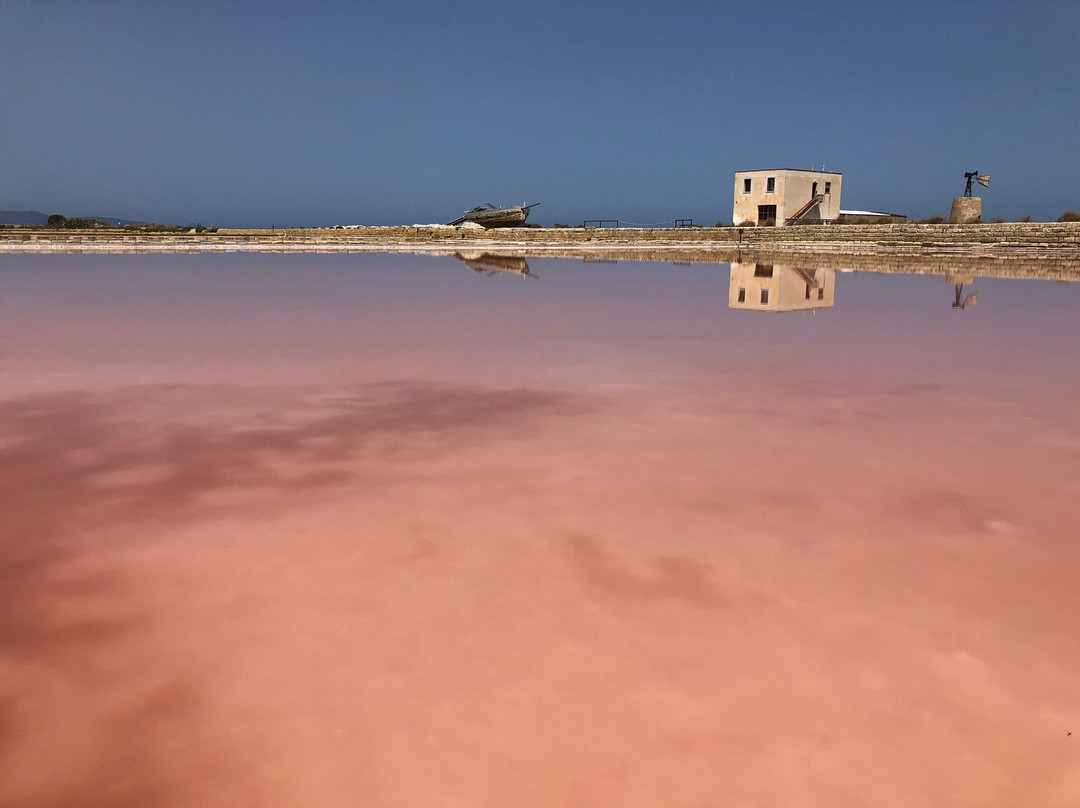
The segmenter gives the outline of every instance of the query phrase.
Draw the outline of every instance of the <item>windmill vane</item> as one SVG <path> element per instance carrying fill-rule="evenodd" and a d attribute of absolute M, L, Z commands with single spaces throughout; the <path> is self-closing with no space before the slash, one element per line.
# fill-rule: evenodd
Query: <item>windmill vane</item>
<path fill-rule="evenodd" d="M 982 175 L 977 171 L 965 172 L 965 181 L 966 179 L 964 197 L 972 197 L 972 184 L 973 180 L 977 182 L 984 187 L 989 187 L 990 178 L 990 174 Z"/>

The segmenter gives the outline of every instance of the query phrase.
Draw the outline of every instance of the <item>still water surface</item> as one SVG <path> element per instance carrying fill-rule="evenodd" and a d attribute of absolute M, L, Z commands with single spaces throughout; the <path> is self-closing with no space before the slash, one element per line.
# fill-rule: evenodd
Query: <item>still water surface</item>
<path fill-rule="evenodd" d="M 396 255 L 0 256 L 0 805 L 739 806 L 1075 806 L 1080 797 L 1080 283 L 859 274 L 776 266 L 490 260 Z"/>

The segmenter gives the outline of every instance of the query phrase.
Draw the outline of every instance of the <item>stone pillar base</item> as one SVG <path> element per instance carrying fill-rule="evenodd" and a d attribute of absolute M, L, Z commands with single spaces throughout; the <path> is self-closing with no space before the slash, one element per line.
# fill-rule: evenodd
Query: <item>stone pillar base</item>
<path fill-rule="evenodd" d="M 977 224 L 982 222 L 982 200 L 978 197 L 958 197 L 953 200 L 949 223 L 954 224 Z"/>

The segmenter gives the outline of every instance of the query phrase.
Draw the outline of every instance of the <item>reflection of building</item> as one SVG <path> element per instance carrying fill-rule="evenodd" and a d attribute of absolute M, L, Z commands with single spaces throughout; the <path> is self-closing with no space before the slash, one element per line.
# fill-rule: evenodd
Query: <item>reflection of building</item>
<path fill-rule="evenodd" d="M 733 216 L 734 225 L 780 226 L 795 221 L 834 221 L 839 217 L 842 174 L 833 172 L 786 169 L 739 171 L 735 173 Z"/>
<path fill-rule="evenodd" d="M 747 310 L 777 312 L 811 310 L 830 308 L 834 305 L 835 271 L 830 269 L 805 269 L 789 265 L 739 262 L 731 262 L 730 267 L 729 308 Z"/>

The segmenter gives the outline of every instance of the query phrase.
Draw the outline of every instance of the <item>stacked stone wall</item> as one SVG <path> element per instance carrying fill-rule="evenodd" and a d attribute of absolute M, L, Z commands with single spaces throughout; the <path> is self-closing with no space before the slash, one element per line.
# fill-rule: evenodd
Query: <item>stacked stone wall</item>
<path fill-rule="evenodd" d="M 489 230 L 435 226 L 381 227 L 346 229 L 261 230 L 220 230 L 214 233 L 135 233 L 119 230 L 61 231 L 27 228 L 0 228 L 0 252 L 77 251 L 221 251 L 244 250 L 318 251 L 374 250 L 383 247 L 421 247 L 440 250 L 533 248 L 554 252 L 579 248 L 599 249 L 620 248 L 753 248 L 846 254 L 881 253 L 915 254 L 956 253 L 995 255 L 1046 254 L 1069 257 L 1080 257 L 1080 223 L 1004 223 L 972 225 L 873 224 L 766 228 L 608 229 L 562 228 L 512 228 Z"/>

